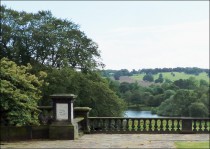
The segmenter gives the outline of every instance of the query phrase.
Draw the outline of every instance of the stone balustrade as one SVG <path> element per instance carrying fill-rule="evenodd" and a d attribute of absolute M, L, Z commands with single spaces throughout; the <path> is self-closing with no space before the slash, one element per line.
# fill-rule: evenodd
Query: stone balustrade
<path fill-rule="evenodd" d="M 210 121 L 209 123 L 209 118 L 182 118 L 178 117 L 162 118 L 132 118 L 112 117 L 89 117 L 90 131 L 90 133 L 209 133 L 209 127 Z"/>
<path fill-rule="evenodd" d="M 208 118 L 195 118 L 175 117 L 153 118 L 135 118 L 113 117 L 89 117 L 88 113 L 91 109 L 87 107 L 75 107 L 74 109 L 75 117 L 84 117 L 84 119 L 81 123 L 81 130 L 83 130 L 85 134 L 86 133 L 209 133 L 210 123 L 210 119 Z M 40 120 L 41 123 L 46 125 L 50 124 L 52 115 L 51 111 L 52 107 L 48 106 L 46 107 L 42 107 L 38 108 L 43 111 L 42 112 L 39 120 Z"/>

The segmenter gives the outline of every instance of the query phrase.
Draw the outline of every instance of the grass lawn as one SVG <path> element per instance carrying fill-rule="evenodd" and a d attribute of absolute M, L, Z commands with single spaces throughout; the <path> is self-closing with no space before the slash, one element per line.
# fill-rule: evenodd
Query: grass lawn
<path fill-rule="evenodd" d="M 210 145 L 208 141 L 203 142 L 199 141 L 200 142 L 175 142 L 175 145 L 177 149 L 188 148 L 192 149 L 196 148 L 203 149 L 209 149 L 210 148 L 209 145 Z"/>
<path fill-rule="evenodd" d="M 171 72 L 163 72 L 162 75 L 163 73 L 163 78 L 166 79 L 166 78 L 172 81 L 178 80 L 181 79 L 189 79 L 190 77 L 194 77 L 198 80 L 202 79 L 207 81 L 208 83 L 209 79 L 209 78 L 205 72 L 201 73 L 197 76 L 190 74 L 186 74 L 182 72 L 181 73 L 179 72 L 172 72 L 176 75 L 174 77 L 173 75 L 172 77 Z M 135 74 L 137 75 L 129 76 L 132 78 L 136 80 L 143 80 L 143 78 L 145 74 Z M 160 73 L 153 75 L 154 76 L 154 80 L 158 78 Z"/>

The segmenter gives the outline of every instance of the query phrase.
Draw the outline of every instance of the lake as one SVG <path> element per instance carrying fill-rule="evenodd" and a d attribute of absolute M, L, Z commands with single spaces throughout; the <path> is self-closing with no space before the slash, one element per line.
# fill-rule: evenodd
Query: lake
<path fill-rule="evenodd" d="M 125 111 L 125 116 L 123 117 L 129 117 L 144 118 L 156 118 L 161 117 L 163 116 L 159 116 L 156 114 L 152 114 L 151 111 L 145 111 L 133 110 L 129 109 Z"/>

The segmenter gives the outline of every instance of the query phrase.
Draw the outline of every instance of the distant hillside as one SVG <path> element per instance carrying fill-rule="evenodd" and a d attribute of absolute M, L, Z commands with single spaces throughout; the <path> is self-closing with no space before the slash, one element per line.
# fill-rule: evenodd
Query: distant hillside
<path fill-rule="evenodd" d="M 182 70 L 185 72 L 158 72 L 157 74 L 157 69 L 143 69 L 143 71 L 134 71 L 130 72 L 129 71 L 125 69 L 119 70 L 107 70 L 106 73 L 107 77 L 106 75 L 105 77 L 113 78 L 111 79 L 118 80 L 121 84 L 121 82 L 125 82 L 132 83 L 136 82 L 142 86 L 148 86 L 152 84 L 157 84 L 157 83 L 145 81 L 143 79 L 144 76 L 149 73 L 153 76 L 154 80 L 158 79 L 159 75 L 162 74 L 164 81 L 168 79 L 169 80 L 173 81 L 181 79 L 188 79 L 191 77 L 193 77 L 197 79 L 197 80 L 201 80 L 202 79 L 208 82 L 209 82 L 209 74 L 207 70 L 205 68 L 205 71 L 200 71 L 203 69 L 200 69 L 196 68 L 197 71 L 192 71 L 195 69 L 191 69 L 187 68 L 186 70 L 183 68 L 182 68 L 178 70 Z M 191 74 L 189 73 L 190 71 L 188 70 L 191 70 Z M 166 69 L 166 68 L 164 69 L 169 70 L 171 69 Z M 159 69 L 162 71 L 164 70 Z M 145 70 L 147 71 L 145 72 L 144 72 Z M 187 74 L 186 72 L 187 70 Z M 110 71 L 110 75 L 109 73 Z M 154 72 L 152 73 L 150 72 Z M 195 73 L 196 72 L 198 73 Z"/>
<path fill-rule="evenodd" d="M 121 76 L 119 80 L 120 83 L 124 82 L 133 83 L 137 82 L 138 84 L 144 87 L 150 86 L 150 85 L 154 84 L 154 82 L 150 82 L 142 80 L 143 79 L 138 79 L 138 78 L 137 74 L 136 76 Z M 141 77 L 140 75 L 139 77 Z"/>
<path fill-rule="evenodd" d="M 195 77 L 198 80 L 202 79 L 208 82 L 209 82 L 209 78 L 207 74 L 208 73 L 203 72 L 198 75 L 188 74 L 181 72 L 172 72 L 174 73 L 168 72 L 163 72 L 160 74 L 162 74 L 164 79 L 168 79 L 172 81 L 173 81 L 181 79 L 187 79 L 191 77 Z M 145 74 L 146 73 L 142 74 L 137 74 L 129 77 L 135 80 L 143 80 L 143 78 Z M 155 80 L 156 79 L 158 78 L 160 73 L 154 75 L 153 74 Z"/>

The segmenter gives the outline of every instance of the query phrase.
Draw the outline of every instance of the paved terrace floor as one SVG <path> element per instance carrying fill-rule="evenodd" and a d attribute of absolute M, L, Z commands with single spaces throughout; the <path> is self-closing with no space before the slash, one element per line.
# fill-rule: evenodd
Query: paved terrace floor
<path fill-rule="evenodd" d="M 1 148 L 175 148 L 174 142 L 177 141 L 209 141 L 209 134 L 87 134 L 76 140 L 39 140 L 24 141 L 8 142 L 1 142 Z"/>

